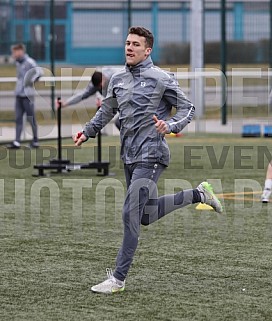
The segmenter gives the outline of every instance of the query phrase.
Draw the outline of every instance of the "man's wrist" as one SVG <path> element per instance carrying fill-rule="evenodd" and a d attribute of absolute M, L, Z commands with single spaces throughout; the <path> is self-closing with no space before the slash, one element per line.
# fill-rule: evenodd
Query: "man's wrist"
<path fill-rule="evenodd" d="M 82 134 L 86 137 L 86 142 L 90 137 L 86 132 L 85 130 L 82 130 Z"/>
<path fill-rule="evenodd" d="M 167 134 L 170 134 L 172 132 L 170 124 L 169 124 L 166 122 L 168 129 L 167 130 Z"/>

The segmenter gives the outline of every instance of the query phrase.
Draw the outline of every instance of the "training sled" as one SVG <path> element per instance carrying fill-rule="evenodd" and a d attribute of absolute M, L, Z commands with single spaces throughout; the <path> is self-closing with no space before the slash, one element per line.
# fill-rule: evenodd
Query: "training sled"
<path fill-rule="evenodd" d="M 69 159 L 68 161 L 63 160 L 60 162 L 57 158 L 56 160 L 52 160 L 47 164 L 42 164 L 34 165 L 34 169 L 38 169 L 38 174 L 32 176 L 45 176 L 44 170 L 50 170 L 52 174 L 53 173 L 57 173 L 55 174 L 69 172 L 73 170 L 90 169 L 97 169 L 99 175 L 104 176 L 108 176 L 109 174 L 109 163 L 107 162 L 101 162 L 79 163 L 70 163 Z"/>
<path fill-rule="evenodd" d="M 98 175 L 107 176 L 109 175 L 109 168 L 110 162 L 102 162 L 102 142 L 101 133 L 99 132 L 97 136 L 97 146 L 98 152 L 97 161 L 88 163 L 71 163 L 70 160 L 62 159 L 62 147 L 61 124 L 61 98 L 58 98 L 59 107 L 57 110 L 58 137 L 57 146 L 58 144 L 58 158 L 50 160 L 48 164 L 40 164 L 34 165 L 34 169 L 38 170 L 38 174 L 32 176 L 45 176 L 45 170 L 51 171 L 51 173 L 55 173 L 60 174 L 69 172 L 73 170 L 90 169 L 97 169 Z"/>

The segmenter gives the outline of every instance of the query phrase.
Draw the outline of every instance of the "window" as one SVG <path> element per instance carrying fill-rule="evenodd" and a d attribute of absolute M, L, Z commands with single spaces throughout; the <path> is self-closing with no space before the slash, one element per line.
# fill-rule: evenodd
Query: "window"
<path fill-rule="evenodd" d="M 32 19 L 45 19 L 46 17 L 46 6 L 44 4 L 40 3 L 41 4 L 31 4 L 29 8 L 29 18 Z"/>

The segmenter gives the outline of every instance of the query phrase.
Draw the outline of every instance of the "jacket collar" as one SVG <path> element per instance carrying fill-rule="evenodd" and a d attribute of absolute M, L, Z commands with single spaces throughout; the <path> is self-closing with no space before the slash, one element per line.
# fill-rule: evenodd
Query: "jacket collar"
<path fill-rule="evenodd" d="M 15 60 L 19 63 L 23 63 L 28 57 L 29 56 L 25 53 L 23 56 L 18 59 Z"/>
<path fill-rule="evenodd" d="M 126 64 L 126 70 L 134 73 L 136 72 L 136 73 L 141 71 L 141 69 L 147 68 L 151 68 L 149 67 L 153 66 L 153 62 L 150 56 L 148 58 L 134 66 L 130 66 Z"/>

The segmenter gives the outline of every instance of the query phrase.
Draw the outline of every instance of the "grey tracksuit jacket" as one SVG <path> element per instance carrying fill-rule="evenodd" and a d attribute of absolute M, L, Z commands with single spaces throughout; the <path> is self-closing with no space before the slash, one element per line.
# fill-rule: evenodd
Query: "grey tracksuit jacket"
<path fill-rule="evenodd" d="M 100 90 L 92 84 L 91 80 L 85 90 L 74 95 L 68 99 L 67 98 L 66 105 L 67 106 L 68 106 L 76 104 L 89 97 L 95 94 L 95 93 Z"/>
<path fill-rule="evenodd" d="M 85 90 L 75 94 L 66 101 L 66 106 L 68 106 L 76 104 L 84 100 L 98 92 L 103 95 L 108 92 L 107 91 L 108 86 L 109 82 L 110 79 L 116 69 L 117 68 L 104 68 L 101 71 L 106 80 L 104 85 L 103 86 L 102 91 L 101 89 L 94 86 L 91 80 L 88 85 L 85 89 Z"/>
<path fill-rule="evenodd" d="M 94 137 L 114 116 L 119 110 L 119 117 L 121 125 L 120 133 L 121 145 L 121 158 L 125 164 L 132 164 L 138 162 L 158 162 L 167 166 L 169 162 L 170 154 L 164 135 L 157 133 L 152 116 L 154 115 L 166 121 L 170 132 L 177 133 L 181 131 L 191 120 L 194 114 L 195 109 L 193 105 L 186 97 L 182 91 L 173 75 L 153 65 L 151 58 L 149 56 L 147 59 L 135 66 L 130 66 L 126 65 L 124 69 L 114 74 L 110 81 L 106 98 L 103 100 L 101 108 L 97 112 L 95 116 L 84 126 L 83 133 L 88 137 Z M 172 107 L 176 107 L 176 113 L 169 119 Z"/>
<path fill-rule="evenodd" d="M 43 72 L 41 68 L 37 66 L 37 65 L 34 59 L 30 58 L 26 53 L 23 58 L 19 61 L 16 61 L 17 81 L 15 91 L 15 95 L 19 97 L 33 97 L 35 94 L 35 90 L 33 87 L 34 82 L 38 80 L 43 74 Z"/>

